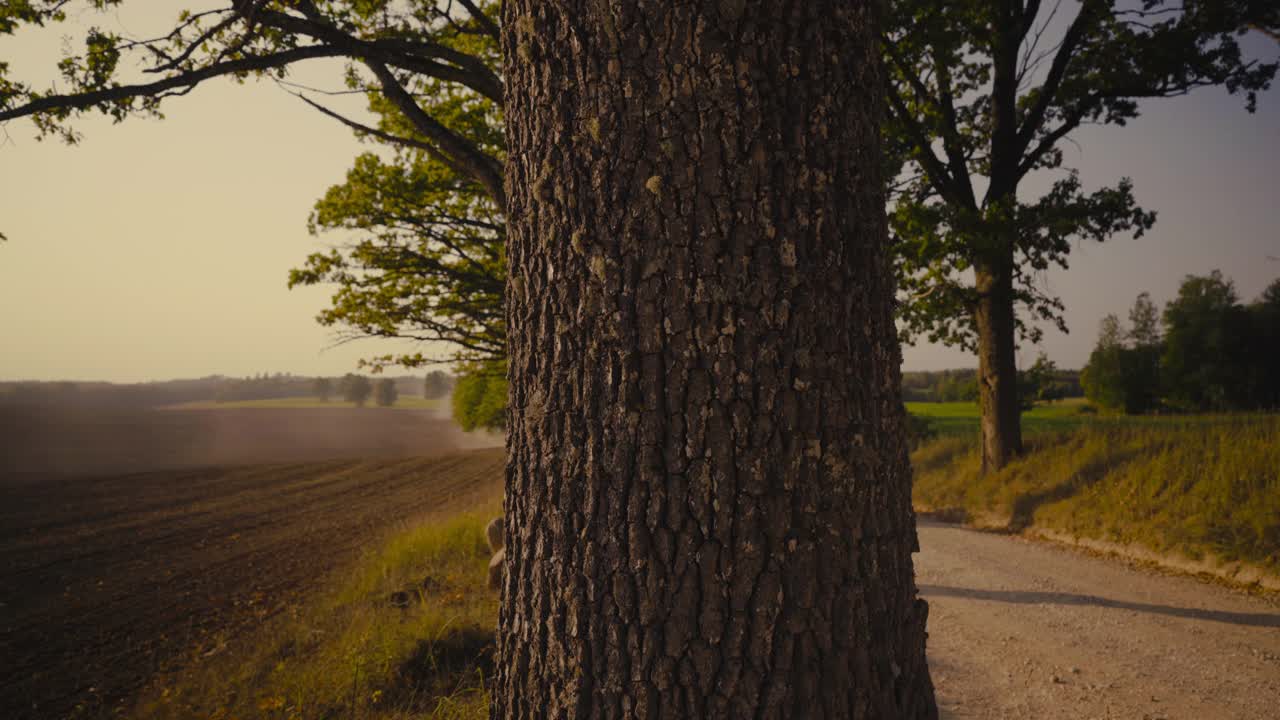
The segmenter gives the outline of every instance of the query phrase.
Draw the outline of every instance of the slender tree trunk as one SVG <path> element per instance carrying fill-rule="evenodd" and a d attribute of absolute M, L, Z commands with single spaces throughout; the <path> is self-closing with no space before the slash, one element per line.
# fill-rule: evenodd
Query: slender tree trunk
<path fill-rule="evenodd" d="M 993 4 L 993 66 L 992 91 L 989 108 L 991 128 L 990 181 L 984 203 L 985 212 L 995 220 L 996 246 L 985 251 L 975 264 L 975 287 L 979 296 L 974 316 L 978 345 L 979 367 L 978 379 L 982 442 L 982 466 L 984 472 L 999 470 L 1013 457 L 1022 452 L 1016 357 L 1016 328 L 1013 291 L 1014 259 L 1014 238 L 1001 226 L 1008 222 L 1016 202 L 1020 158 L 1017 113 L 1019 76 L 1017 71 L 1022 41 L 1023 3 L 1018 0 L 1000 0 Z"/>
<path fill-rule="evenodd" d="M 1022 445 L 1016 359 L 1016 329 L 1012 291 L 1012 257 L 1007 262 L 985 263 L 976 267 L 976 287 L 979 297 L 975 312 L 979 362 L 978 379 L 982 445 L 982 465 L 984 472 L 1000 470 L 1011 458 L 1022 453 Z"/>
<path fill-rule="evenodd" d="M 493 718 L 935 718 L 936 712 L 925 657 L 926 604 L 916 597 L 911 554 L 917 545 L 904 438 L 878 143 L 880 81 L 871 0 L 606 2 L 602 0 L 506 0 L 503 28 L 507 75 L 510 405 L 506 499 L 507 571 L 503 583 Z"/>

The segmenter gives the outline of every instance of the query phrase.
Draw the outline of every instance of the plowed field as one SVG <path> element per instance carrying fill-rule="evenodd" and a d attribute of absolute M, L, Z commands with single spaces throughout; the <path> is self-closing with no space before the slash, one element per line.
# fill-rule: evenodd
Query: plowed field
<path fill-rule="evenodd" d="M 325 575 L 409 520 L 472 505 L 500 493 L 503 460 L 501 450 L 456 451 L 467 439 L 441 421 L 414 417 L 411 411 L 386 411 L 380 437 L 368 411 L 349 411 L 370 426 L 360 431 L 369 442 L 315 443 L 316 432 L 298 435 L 271 422 L 261 409 L 238 423 L 240 442 L 215 446 L 196 458 L 165 452 L 148 454 L 136 427 L 116 426 L 117 447 L 99 437 L 71 463 L 52 472 L 31 461 L 40 442 L 55 452 L 58 441 L 38 437 L 29 448 L 8 446 L 8 459 L 27 458 L 21 471 L 0 472 L 0 718 L 103 717 L 160 670 L 175 668 L 193 656 L 221 652 L 228 638 L 245 632 L 319 585 Z M 201 460 L 252 461 L 273 448 L 260 438 L 291 436 L 307 439 L 276 446 L 276 456 L 309 458 L 359 453 L 377 456 L 436 451 L 436 457 L 361 459 L 121 471 L 151 465 L 189 465 Z M 230 419 L 182 412 L 173 426 L 151 426 L 153 441 L 188 437 L 201 447 L 196 429 Z M 310 411 L 289 411 L 294 422 L 326 423 Z M 91 472 L 91 456 L 115 472 Z"/>

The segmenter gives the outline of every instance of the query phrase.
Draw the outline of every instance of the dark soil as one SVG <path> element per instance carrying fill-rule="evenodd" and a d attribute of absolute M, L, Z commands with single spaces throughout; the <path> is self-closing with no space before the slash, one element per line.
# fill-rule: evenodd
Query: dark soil
<path fill-rule="evenodd" d="M 289 410 L 250 410 L 173 412 L 169 425 L 131 415 L 135 424 L 101 426 L 97 434 L 71 428 L 60 444 L 77 443 L 81 432 L 94 441 L 81 444 L 75 461 L 56 468 L 36 466 L 36 448 L 56 452 L 59 441 L 26 429 L 27 448 L 6 443 L 7 459 L 26 458 L 21 472 L 0 470 L 0 718 L 102 717 L 120 712 L 131 694 L 160 672 L 176 669 L 193 658 L 220 653 L 229 639 L 248 632 L 301 597 L 333 570 L 410 519 L 465 506 L 500 492 L 503 458 L 500 450 L 453 452 L 452 425 L 407 411 L 365 411 Z M 202 460 L 249 463 L 274 450 L 276 458 L 312 461 L 232 467 L 181 467 Z M 206 448 L 205 455 L 183 456 L 162 445 L 185 437 L 186 448 Z M 200 430 L 230 424 L 216 442 L 200 440 Z M 346 453 L 379 456 L 383 459 L 314 461 Z M 117 471 L 88 473 L 83 463 L 92 456 L 108 460 L 97 467 Z M 434 452 L 436 458 L 386 458 L 390 456 Z M 175 469 L 126 471 L 173 462 Z M 147 455 L 145 437 L 159 450 Z M 315 441 L 321 435 L 335 439 L 332 445 Z"/>

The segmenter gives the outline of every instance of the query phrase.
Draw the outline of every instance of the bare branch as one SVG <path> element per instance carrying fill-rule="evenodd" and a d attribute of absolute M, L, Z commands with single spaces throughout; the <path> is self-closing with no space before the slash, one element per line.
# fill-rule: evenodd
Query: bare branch
<path fill-rule="evenodd" d="M 944 198 L 963 204 L 963 198 L 954 190 L 953 183 L 944 165 L 931 148 L 926 134 L 908 108 L 891 81 L 886 78 L 885 87 L 889 103 L 889 110 L 894 119 L 902 123 L 915 147 L 915 157 L 920 164 L 930 182 Z"/>
<path fill-rule="evenodd" d="M 482 11 L 470 0 L 459 0 L 459 2 L 486 32 L 496 39 L 500 39 L 500 30 L 497 24 Z"/>
<path fill-rule="evenodd" d="M 468 174 L 464 170 L 452 162 L 451 159 L 434 146 L 420 140 L 394 135 L 351 119 L 312 100 L 299 92 L 283 88 L 286 92 L 297 97 L 314 109 L 329 117 L 338 121 L 358 132 L 366 134 L 392 144 L 423 150 L 433 159 L 443 163 L 455 172 L 464 175 Z"/>
<path fill-rule="evenodd" d="M 1018 132 L 1018 155 L 1022 154 L 1030 144 L 1043 123 L 1061 85 L 1071 60 L 1086 36 L 1090 25 L 1094 19 L 1094 13 L 1097 3 L 1090 0 L 1084 1 L 1078 14 L 1066 32 L 1051 65 L 1047 76 L 1039 91 L 1035 104 L 1027 113 Z"/>
<path fill-rule="evenodd" d="M 204 81 L 212 78 L 279 67 L 303 60 L 327 57 L 339 57 L 347 54 L 347 49 L 326 45 L 312 45 L 269 54 L 253 56 L 199 68 L 150 83 L 123 85 L 77 94 L 41 96 L 23 105 L 0 111 L 0 122 L 45 112 L 67 109 L 84 110 L 102 103 L 123 101 L 139 97 L 155 96 L 175 89 L 187 91 Z"/>
<path fill-rule="evenodd" d="M 501 80 L 481 59 L 436 43 L 394 38 L 381 38 L 371 41 L 362 40 L 317 19 L 302 18 L 274 11 L 263 11 L 260 20 L 265 25 L 287 32 L 306 36 L 325 43 L 347 48 L 351 57 L 397 67 L 466 86 L 501 106 L 503 102 L 503 92 Z"/>

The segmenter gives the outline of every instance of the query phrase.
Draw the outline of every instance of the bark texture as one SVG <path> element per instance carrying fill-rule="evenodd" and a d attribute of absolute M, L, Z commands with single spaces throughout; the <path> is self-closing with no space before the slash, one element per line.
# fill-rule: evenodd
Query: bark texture
<path fill-rule="evenodd" d="M 917 545 L 905 446 L 878 145 L 880 83 L 872 1 L 665 0 L 661 2 L 506 0 L 502 28 L 507 71 L 510 399 L 506 508 L 507 571 L 503 581 L 494 718 L 936 718 L 925 656 L 926 605 L 916 597 L 911 554 Z"/>
<path fill-rule="evenodd" d="M 1014 313 L 1012 259 L 1007 264 L 981 265 L 976 269 L 976 287 L 979 297 L 975 312 L 979 365 L 978 378 L 982 444 L 982 467 L 984 472 L 994 472 L 1004 467 L 1008 461 L 1022 452 L 1020 416 L 1021 412 L 1016 361 L 1016 325 Z"/>

